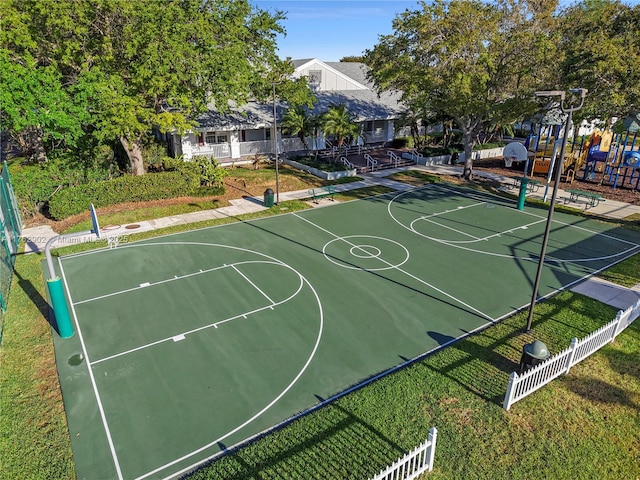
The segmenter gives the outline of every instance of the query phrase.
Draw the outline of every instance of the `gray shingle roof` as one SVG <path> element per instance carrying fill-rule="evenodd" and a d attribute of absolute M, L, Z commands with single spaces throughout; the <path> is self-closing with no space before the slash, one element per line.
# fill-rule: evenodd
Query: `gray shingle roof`
<path fill-rule="evenodd" d="M 317 115 L 323 113 L 332 105 L 346 104 L 349 112 L 360 122 L 370 120 L 385 120 L 397 118 L 404 110 L 400 104 L 400 93 L 383 92 L 379 95 L 373 88 L 372 84 L 366 78 L 366 67 L 363 63 L 349 62 L 323 62 L 327 65 L 343 74 L 368 87 L 368 90 L 321 91 L 316 92 L 317 102 L 313 109 L 313 114 Z M 273 103 L 250 102 L 239 108 L 234 108 L 224 116 L 212 108 L 197 118 L 201 128 L 231 129 L 246 128 L 263 128 L 271 126 L 273 122 Z M 277 104 L 277 111 L 278 121 L 282 116 L 285 110 L 285 105 Z M 296 68 L 314 59 L 292 60 Z"/>

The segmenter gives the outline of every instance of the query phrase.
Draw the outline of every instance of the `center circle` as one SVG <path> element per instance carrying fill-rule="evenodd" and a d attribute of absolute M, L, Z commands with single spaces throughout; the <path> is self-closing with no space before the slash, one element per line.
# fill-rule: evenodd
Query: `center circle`
<path fill-rule="evenodd" d="M 357 246 L 352 247 L 350 251 L 353 256 L 360 258 L 372 258 L 379 257 L 382 253 L 380 249 L 374 246 L 368 245 L 363 245 Z"/>
<path fill-rule="evenodd" d="M 328 242 L 323 248 L 323 253 L 326 259 L 335 264 L 344 268 L 369 271 L 380 271 L 398 268 L 409 260 L 409 251 L 401 244 L 393 240 L 384 237 L 361 235 L 355 235 L 336 238 Z"/>

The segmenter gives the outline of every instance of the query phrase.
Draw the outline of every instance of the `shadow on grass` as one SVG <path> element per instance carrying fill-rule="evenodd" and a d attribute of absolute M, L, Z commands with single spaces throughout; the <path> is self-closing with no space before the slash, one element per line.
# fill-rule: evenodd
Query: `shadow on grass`
<path fill-rule="evenodd" d="M 15 269 L 14 274 L 18 282 L 17 286 L 21 289 L 36 307 L 40 313 L 48 322 L 55 331 L 58 332 L 56 322 L 47 300 L 41 295 L 39 290 L 35 287 L 31 281 L 21 276 L 19 272 Z"/>
<path fill-rule="evenodd" d="M 628 391 L 610 383 L 594 378 L 586 378 L 566 377 L 567 388 L 576 394 L 582 397 L 586 400 L 593 403 L 610 404 L 617 404 L 629 407 L 635 409 L 639 409 L 640 405 L 633 401 Z"/>
<path fill-rule="evenodd" d="M 337 403 L 333 402 L 323 408 L 320 418 L 314 413 L 299 420 L 295 431 L 281 430 L 270 433 L 271 439 L 268 446 L 263 441 L 261 446 L 250 445 L 240 451 L 236 448 L 226 451 L 224 444 L 219 445 L 225 453 L 223 457 L 215 459 L 197 470 L 182 477 L 194 479 L 207 478 L 223 478 L 227 480 L 240 480 L 265 478 L 366 478 L 376 473 L 389 464 L 389 458 L 396 458 L 406 453 L 406 449 L 389 439 L 380 431 Z M 340 459 L 346 455 L 352 459 L 355 453 L 363 461 L 358 465 L 349 464 L 349 471 L 345 470 L 345 462 Z M 317 452 L 322 452 L 321 457 L 317 457 Z M 325 399 L 317 396 L 322 403 Z"/>
<path fill-rule="evenodd" d="M 457 341 L 454 337 L 431 331 L 425 333 L 440 344 L 440 351 L 416 363 L 434 373 L 446 376 L 446 377 L 484 400 L 498 405 L 502 405 L 510 373 L 518 370 L 523 346 L 536 340 L 542 340 L 553 354 L 568 348 L 572 337 L 584 337 L 615 317 L 611 308 L 590 299 L 565 292 L 537 306 L 531 331 L 524 332 L 526 311 L 502 321 L 496 325 L 491 324 L 482 330 L 473 333 Z"/>

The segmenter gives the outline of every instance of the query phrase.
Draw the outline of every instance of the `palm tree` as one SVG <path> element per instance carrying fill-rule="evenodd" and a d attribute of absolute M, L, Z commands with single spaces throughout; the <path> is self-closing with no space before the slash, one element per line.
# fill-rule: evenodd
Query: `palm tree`
<path fill-rule="evenodd" d="M 309 153 L 309 148 L 306 141 L 306 137 L 310 136 L 313 132 L 315 127 L 315 119 L 309 114 L 304 106 L 296 106 L 295 108 L 291 108 L 286 111 L 281 121 L 281 126 L 284 132 L 297 135 L 301 140 L 307 154 Z"/>
<path fill-rule="evenodd" d="M 325 137 L 331 136 L 337 140 L 337 146 L 340 148 L 346 140 L 352 141 L 360 135 L 360 125 L 356 123 L 355 116 L 348 112 L 345 105 L 332 105 L 322 116 L 322 123 L 321 128 Z"/>

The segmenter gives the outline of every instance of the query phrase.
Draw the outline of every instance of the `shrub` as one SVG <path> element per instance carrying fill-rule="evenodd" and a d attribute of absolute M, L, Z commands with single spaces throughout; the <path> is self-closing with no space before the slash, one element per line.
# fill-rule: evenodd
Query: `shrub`
<path fill-rule="evenodd" d="M 414 146 L 414 141 L 412 137 L 397 137 L 392 140 L 391 146 L 394 148 L 413 148 Z"/>
<path fill-rule="evenodd" d="M 61 156 L 57 158 L 51 158 L 48 162 L 40 164 L 14 164 L 9 168 L 15 193 L 18 200 L 18 205 L 23 217 L 31 217 L 42 211 L 51 197 L 58 191 L 65 188 L 82 184 L 91 181 L 98 181 L 107 179 L 116 174 L 100 162 L 84 163 L 70 156 Z"/>
<path fill-rule="evenodd" d="M 196 194 L 200 186 L 198 174 L 189 174 L 188 167 L 184 172 L 180 171 L 155 173 L 138 176 L 124 176 L 109 181 L 93 182 L 68 188 L 55 193 L 49 201 L 49 212 L 53 218 L 60 220 L 87 210 L 91 202 L 97 207 L 104 207 L 125 202 L 138 202 L 165 199 Z"/>

